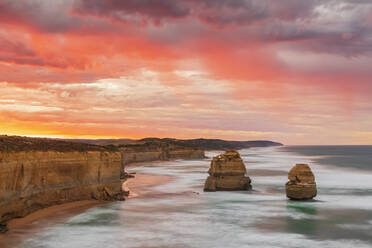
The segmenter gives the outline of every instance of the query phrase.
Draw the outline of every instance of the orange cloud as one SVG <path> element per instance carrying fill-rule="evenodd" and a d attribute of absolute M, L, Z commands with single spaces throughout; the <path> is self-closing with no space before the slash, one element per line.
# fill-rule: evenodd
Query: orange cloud
<path fill-rule="evenodd" d="M 110 0 L 100 1 L 69 0 L 50 3 L 22 1 L 3 1 L 0 5 L 0 98 L 1 130 L 7 133 L 34 134 L 66 136 L 134 137 L 157 136 L 195 137 L 202 136 L 240 139 L 259 138 L 277 139 L 286 143 L 311 143 L 330 140 L 345 143 L 371 131 L 369 100 L 372 93 L 371 82 L 372 25 L 367 21 L 372 5 L 364 0 L 354 4 L 349 1 L 341 1 L 346 7 L 341 10 L 333 0 L 321 8 L 318 1 L 262 1 L 195 1 L 191 0 L 154 2 L 133 0 L 123 1 Z M 336 18 L 340 10 L 343 18 Z M 324 131 L 331 128 L 332 132 Z"/>

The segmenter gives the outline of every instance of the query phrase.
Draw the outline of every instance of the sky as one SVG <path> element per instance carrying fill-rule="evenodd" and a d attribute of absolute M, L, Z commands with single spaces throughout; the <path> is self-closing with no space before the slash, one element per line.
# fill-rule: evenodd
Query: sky
<path fill-rule="evenodd" d="M 372 0 L 132 0 L 0 0 L 0 134 L 76 138 L 141 138 L 145 137 L 214 138 L 233 140 L 271 140 L 290 145 L 372 144 Z"/>

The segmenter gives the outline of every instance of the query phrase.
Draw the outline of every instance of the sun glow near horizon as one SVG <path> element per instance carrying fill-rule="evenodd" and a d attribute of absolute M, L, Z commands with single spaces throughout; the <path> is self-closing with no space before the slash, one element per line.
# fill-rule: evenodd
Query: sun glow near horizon
<path fill-rule="evenodd" d="M 372 30 L 371 19 L 372 3 L 328 0 L 320 1 L 261 1 L 239 0 L 233 4 L 228 1 L 140 1 L 130 0 L 123 2 L 114 0 L 92 1 L 76 0 L 47 2 L 22 0 L 16 2 L 5 0 L 0 11 L 0 134 L 66 138 L 141 138 L 148 137 L 203 138 L 217 138 L 231 140 L 244 140 L 261 139 L 277 141 L 286 144 L 372 144 L 371 78 Z"/>

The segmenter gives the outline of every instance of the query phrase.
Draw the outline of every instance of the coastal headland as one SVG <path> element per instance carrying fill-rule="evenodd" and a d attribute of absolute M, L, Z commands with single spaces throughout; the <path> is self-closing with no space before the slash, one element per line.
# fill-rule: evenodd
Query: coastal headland
<path fill-rule="evenodd" d="M 135 163 L 176 159 L 199 159 L 204 158 L 204 150 L 221 150 L 247 148 L 257 146 L 269 146 L 282 144 L 269 141 L 250 141 L 246 142 L 238 141 L 209 140 L 205 139 L 187 140 L 148 138 L 140 140 L 127 140 L 123 143 L 118 140 L 112 140 L 104 142 L 100 140 L 64 140 L 1 135 L 0 140 L 0 228 L 2 233 L 7 231 L 7 222 L 15 218 L 24 217 L 38 210 L 55 205 L 77 201 L 96 200 L 100 201 L 115 200 L 124 200 L 126 192 L 122 190 L 123 178 L 125 166 Z"/>

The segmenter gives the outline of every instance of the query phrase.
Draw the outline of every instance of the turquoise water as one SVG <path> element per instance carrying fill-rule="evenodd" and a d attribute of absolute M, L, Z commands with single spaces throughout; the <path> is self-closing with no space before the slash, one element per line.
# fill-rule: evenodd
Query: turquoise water
<path fill-rule="evenodd" d="M 318 147 L 299 148 L 287 147 L 257 148 L 240 151 L 253 184 L 253 192 L 210 192 L 205 194 L 202 190 L 210 160 L 176 161 L 157 163 L 130 168 L 131 172 L 167 175 L 175 178 L 170 183 L 152 188 L 154 194 L 96 207 L 40 229 L 37 234 L 27 238 L 17 247 L 32 248 L 87 247 L 91 248 L 132 247 L 240 247 L 294 247 L 327 247 L 331 248 L 356 247 L 372 247 L 372 172 L 365 168 L 372 164 L 363 166 L 358 159 L 359 153 L 354 154 L 356 147 L 345 147 L 335 153 Z M 286 173 L 296 163 L 309 163 L 316 177 L 318 188 L 318 197 L 313 202 L 293 202 L 286 199 L 285 193 Z M 347 166 L 332 159 L 340 155 L 348 157 Z M 369 149 L 362 161 L 370 161 L 372 154 Z M 209 157 L 218 153 L 207 153 Z"/>

